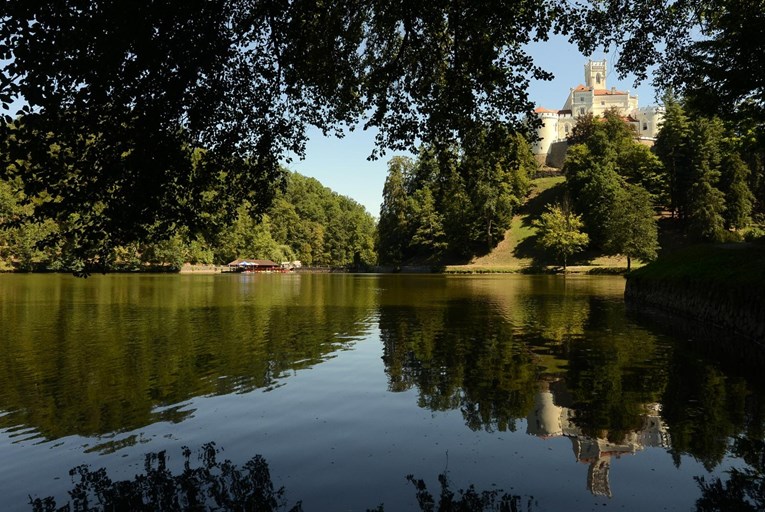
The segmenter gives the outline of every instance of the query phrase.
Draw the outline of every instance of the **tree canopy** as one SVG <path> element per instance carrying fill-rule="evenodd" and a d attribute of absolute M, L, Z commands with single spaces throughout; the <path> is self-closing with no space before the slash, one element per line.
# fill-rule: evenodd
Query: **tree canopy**
<path fill-rule="evenodd" d="M 568 257 L 584 249 L 589 241 L 589 236 L 581 231 L 583 224 L 581 218 L 572 212 L 567 202 L 562 205 L 556 204 L 548 205 L 547 211 L 542 214 L 536 225 L 539 231 L 539 243 L 546 249 L 553 251 L 562 260 L 564 272 L 566 271 Z"/>
<path fill-rule="evenodd" d="M 762 177 L 763 167 L 758 164 L 757 153 L 747 141 L 747 135 L 740 132 L 732 121 L 725 122 L 718 117 L 689 109 L 669 94 L 665 99 L 667 114 L 656 142 L 655 151 L 666 168 L 666 180 L 669 184 L 668 207 L 680 220 L 687 233 L 696 238 L 718 241 L 730 238 L 726 230 L 743 228 L 750 224 L 755 207 L 762 211 L 764 197 L 757 198 L 753 193 Z M 754 170 L 747 165 L 745 158 L 753 160 Z"/>
<path fill-rule="evenodd" d="M 654 207 L 659 201 L 667 197 L 666 179 L 663 166 L 657 157 L 635 139 L 635 135 L 616 110 L 609 110 L 600 118 L 584 117 L 573 132 L 573 144 L 569 149 L 564 166 L 567 188 L 573 200 L 574 209 L 580 213 L 592 244 L 611 254 L 621 254 L 627 256 L 629 270 L 633 256 L 648 262 L 657 256 L 658 238 Z"/>
<path fill-rule="evenodd" d="M 273 203 L 258 219 L 251 217 L 248 203 L 241 203 L 232 221 L 222 224 L 213 218 L 206 228 L 207 239 L 191 232 L 187 225 L 179 225 L 173 234 L 148 233 L 146 237 L 129 244 L 113 246 L 103 253 L 102 270 L 177 270 L 186 262 L 194 264 L 224 264 L 241 257 L 268 259 L 278 262 L 301 260 L 305 265 L 340 266 L 361 268 L 374 264 L 377 258 L 374 248 L 376 227 L 373 217 L 359 204 L 330 190 L 314 179 L 295 173 L 286 173 L 286 188 L 277 194 Z M 67 227 L 51 219 L 36 220 L 30 208 L 21 206 L 22 201 L 11 194 L 12 185 L 0 179 L 0 225 L 8 226 L 0 229 L 0 269 L 71 271 L 77 273 L 89 272 L 73 247 L 58 236 Z"/>
<path fill-rule="evenodd" d="M 515 213 L 527 194 L 531 175 L 538 169 L 528 143 L 520 134 L 512 134 L 502 127 L 498 126 L 490 130 L 478 130 L 467 137 L 461 151 L 451 147 L 440 150 L 433 146 L 424 147 L 416 161 L 405 157 L 394 157 L 389 164 L 389 174 L 385 183 L 378 227 L 378 253 L 382 264 L 397 266 L 404 264 L 436 264 L 469 260 L 474 255 L 487 253 L 501 241 Z"/>
<path fill-rule="evenodd" d="M 419 142 L 450 145 L 477 128 L 501 121 L 511 131 L 525 128 L 523 116 L 532 112 L 528 86 L 534 80 L 551 78 L 551 74 L 533 63 L 528 44 L 546 39 L 550 33 L 561 33 L 588 55 L 599 46 L 617 44 L 622 50 L 615 68 L 644 75 L 648 66 L 659 63 L 659 76 L 697 91 L 713 90 L 719 104 L 734 102 L 762 110 L 762 38 L 748 36 L 762 32 L 762 1 L 677 0 L 669 3 L 615 0 L 587 3 L 552 0 L 454 2 L 341 0 L 336 2 L 248 0 L 172 0 L 150 3 L 68 0 L 52 3 L 6 0 L 0 8 L 0 101 L 7 116 L 0 134 L 1 171 L 8 176 L 23 174 L 24 196 L 39 217 L 52 216 L 67 223 L 62 233 L 86 260 L 97 261 L 107 249 L 155 233 L 172 232 L 180 223 L 201 232 L 211 217 L 231 220 L 245 201 L 256 215 L 264 212 L 284 181 L 279 162 L 291 155 L 304 156 L 307 127 L 338 134 L 360 125 L 378 130 L 376 156 L 386 148 L 411 149 Z M 13 117 L 8 105 L 19 99 L 29 103 L 22 114 Z M 25 169 L 13 165 L 19 159 L 31 162 Z M 667 51 L 660 54 L 656 44 L 664 42 Z"/>

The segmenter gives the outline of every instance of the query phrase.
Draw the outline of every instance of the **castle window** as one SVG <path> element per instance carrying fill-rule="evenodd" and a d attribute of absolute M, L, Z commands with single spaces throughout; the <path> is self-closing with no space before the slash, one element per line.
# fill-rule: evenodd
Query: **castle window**
<path fill-rule="evenodd" d="M 605 101 L 601 101 L 601 106 L 605 106 Z"/>
<path fill-rule="evenodd" d="M 584 115 L 585 114 L 585 110 L 584 108 L 580 108 L 579 111 L 580 111 L 580 115 Z"/>
<path fill-rule="evenodd" d="M 647 122 L 646 124 L 644 121 L 642 128 L 644 131 L 648 130 Z"/>

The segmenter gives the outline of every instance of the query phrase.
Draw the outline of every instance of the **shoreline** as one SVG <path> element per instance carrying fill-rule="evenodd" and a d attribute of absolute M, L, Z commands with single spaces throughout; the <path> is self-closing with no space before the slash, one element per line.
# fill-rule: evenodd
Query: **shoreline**
<path fill-rule="evenodd" d="M 423 266 L 403 266 L 398 269 L 391 267 L 372 267 L 366 271 L 333 269 L 314 269 L 308 268 L 296 270 L 288 273 L 336 273 L 359 274 L 432 274 L 455 275 L 495 274 L 550 275 L 627 275 L 627 267 L 615 266 L 587 265 L 569 266 L 564 274 L 562 267 L 554 266 L 539 267 L 535 266 L 516 267 L 512 266 L 468 265 Z M 117 269 L 108 271 L 103 274 L 167 274 L 200 275 L 235 274 L 239 272 L 228 272 L 228 267 L 219 265 L 191 265 L 187 264 L 178 270 L 156 269 L 123 270 Z M 0 274 L 72 274 L 72 271 L 20 271 L 14 269 L 0 270 Z M 94 275 L 102 272 L 93 272 Z"/>
<path fill-rule="evenodd" d="M 765 347 L 765 269 L 765 244 L 718 244 L 690 246 L 666 256 L 626 276 L 625 301 L 629 307 L 637 309 L 657 309 L 679 317 L 683 317 L 739 334 Z"/>

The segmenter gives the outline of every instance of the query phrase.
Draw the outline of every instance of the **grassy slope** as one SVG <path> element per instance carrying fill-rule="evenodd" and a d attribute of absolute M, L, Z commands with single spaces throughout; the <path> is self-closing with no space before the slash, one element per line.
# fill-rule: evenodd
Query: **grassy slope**
<path fill-rule="evenodd" d="M 712 323 L 728 332 L 737 333 L 759 342 L 761 348 L 765 347 L 765 240 L 753 243 L 713 244 L 688 246 L 662 255 L 654 262 L 630 273 L 627 277 L 626 297 L 634 303 L 651 306 L 661 311 L 675 311 L 687 316 L 696 318 L 704 323 Z"/>
<path fill-rule="evenodd" d="M 687 247 L 665 254 L 655 262 L 631 273 L 629 278 L 651 280 L 674 281 L 678 282 L 691 281 L 722 285 L 726 286 L 765 290 L 765 243 L 736 243 L 735 244 L 697 245 Z"/>
<path fill-rule="evenodd" d="M 447 267 L 447 271 L 460 272 L 512 272 L 530 268 L 545 269 L 549 267 L 557 268 L 557 263 L 536 247 L 536 230 L 534 223 L 546 209 L 547 205 L 560 201 L 563 196 L 565 178 L 561 176 L 537 178 L 532 183 L 532 190 L 526 202 L 514 217 L 510 229 L 505 233 L 505 237 L 492 252 L 484 256 L 476 258 L 468 265 L 456 265 Z M 596 268 L 626 268 L 626 258 L 601 256 L 585 253 L 574 258 L 569 267 L 570 271 L 586 271 Z"/>

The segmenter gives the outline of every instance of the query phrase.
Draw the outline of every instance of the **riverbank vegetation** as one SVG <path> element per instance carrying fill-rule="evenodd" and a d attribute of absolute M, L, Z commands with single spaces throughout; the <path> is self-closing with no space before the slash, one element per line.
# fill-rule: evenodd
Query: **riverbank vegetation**
<path fill-rule="evenodd" d="M 749 10 L 737 2 L 626 3 L 614 1 L 587 3 L 534 0 L 514 10 L 501 3 L 464 3 L 454 7 L 418 1 L 406 8 L 372 2 L 311 5 L 286 2 L 263 10 L 246 3 L 224 1 L 194 5 L 184 2 L 144 6 L 95 1 L 85 10 L 71 0 L 49 5 L 10 0 L 3 5 L 0 29 L 0 106 L 5 121 L 0 128 L 1 177 L 11 182 L 22 175 L 21 204 L 36 221 L 31 230 L 47 232 L 46 220 L 53 217 L 73 259 L 86 268 L 107 268 L 114 249 L 143 243 L 148 235 L 157 240 L 171 238 L 187 227 L 191 241 L 205 235 L 212 221 L 233 224 L 244 206 L 254 219 L 268 213 L 285 175 L 279 165 L 290 156 L 304 156 L 309 128 L 335 135 L 356 127 L 377 130 L 377 147 L 369 150 L 375 158 L 389 150 L 412 151 L 419 142 L 428 147 L 458 147 L 470 159 L 484 156 L 469 148 L 500 125 L 509 135 L 526 130 L 535 105 L 528 98 L 534 80 L 551 80 L 552 74 L 535 63 L 528 49 L 553 34 L 563 35 L 586 56 L 603 47 L 619 46 L 618 73 L 634 72 L 642 79 L 655 64 L 662 84 L 682 84 L 715 100 L 703 102 L 723 112 L 760 91 L 760 53 L 739 36 L 759 29 Z M 485 251 L 497 241 L 507 204 L 494 203 L 492 175 L 474 186 L 464 179 L 465 194 L 455 194 L 455 202 L 470 201 L 465 224 L 467 247 L 456 246 L 455 223 L 445 222 L 446 251 L 458 256 Z M 54 248 L 58 238 L 45 234 L 42 245 Z M 762 113 L 762 101 L 749 103 L 750 112 Z M 428 209 L 427 191 L 416 201 Z M 709 40 L 696 44 L 699 31 Z M 730 55 L 755 56 L 745 61 Z"/>
<path fill-rule="evenodd" d="M 148 230 L 142 238 L 130 244 L 111 247 L 102 257 L 104 271 L 134 271 L 139 270 L 176 271 L 185 263 L 200 264 L 225 264 L 239 257 L 255 257 L 279 262 L 299 260 L 307 265 L 362 266 L 374 264 L 376 260 L 374 249 L 375 220 L 361 205 L 322 186 L 317 180 L 286 171 L 284 187 L 276 193 L 273 203 L 259 219 L 250 215 L 250 203 L 241 203 L 232 222 L 227 223 L 218 215 L 208 215 L 202 234 L 193 235 L 189 225 L 177 225 L 172 235 L 163 235 L 161 230 Z M 65 236 L 66 227 L 54 217 L 41 220 L 32 214 L 31 208 L 23 203 L 20 183 L 0 182 L 0 220 L 4 226 L 0 233 L 0 270 L 43 271 L 83 271 L 84 263 L 71 249 L 72 241 Z"/>
<path fill-rule="evenodd" d="M 652 264 L 637 269 L 630 274 L 631 279 L 683 282 L 693 282 L 720 285 L 729 285 L 730 287 L 765 290 L 765 240 L 753 243 L 731 244 L 698 244 L 679 249 L 667 254 Z"/>
<path fill-rule="evenodd" d="M 111 247 L 102 258 L 105 270 L 177 270 L 185 263 L 222 264 L 245 255 L 281 261 L 301 260 L 304 264 L 364 268 L 378 263 L 389 266 L 418 265 L 429 267 L 471 262 L 467 269 L 448 267 L 452 271 L 494 271 L 543 270 L 553 263 L 566 267 L 571 256 L 575 265 L 596 263 L 595 267 L 630 268 L 634 257 L 643 262 L 654 260 L 661 245 L 665 252 L 699 241 L 730 242 L 757 238 L 765 213 L 761 192 L 765 181 L 762 162 L 751 133 L 743 134 L 731 123 L 715 117 L 705 117 L 667 95 L 667 118 L 654 150 L 640 144 L 616 111 L 607 112 L 602 118 L 582 117 L 573 132 L 562 176 L 531 179 L 538 170 L 525 137 L 500 128 L 476 132 L 467 146 L 424 146 L 417 159 L 394 157 L 390 162 L 378 225 L 360 205 L 327 189 L 316 180 L 284 171 L 285 180 L 266 212 L 258 218 L 251 215 L 251 203 L 238 204 L 231 222 L 222 211 L 205 213 L 202 226 L 178 224 L 171 236 L 161 237 L 162 229 L 148 228 L 139 242 Z M 0 181 L 0 219 L 5 227 L 0 233 L 0 270 L 77 271 L 85 267 L 71 249 L 82 240 L 65 236 L 71 226 L 94 212 L 71 216 L 42 218 L 25 196 L 20 172 L 11 180 Z M 212 191 L 206 200 L 222 209 L 232 206 L 217 202 Z M 565 211 L 570 222 L 554 222 Z M 625 262 L 607 262 L 611 257 L 626 257 Z M 17 160 L 18 169 L 32 164 Z"/>
<path fill-rule="evenodd" d="M 482 160 L 469 156 L 477 145 L 436 155 L 434 148 L 425 150 L 417 160 L 396 159 L 391 162 L 380 219 L 378 248 L 381 262 L 390 265 L 448 265 L 448 271 L 547 269 L 552 263 L 565 268 L 573 255 L 575 264 L 591 265 L 595 259 L 624 258 L 604 266 L 631 269 L 634 259 L 646 264 L 663 252 L 701 242 L 732 242 L 755 239 L 762 234 L 765 212 L 763 153 L 750 132 L 743 132 L 738 124 L 694 110 L 670 94 L 664 97 L 668 116 L 653 149 L 640 141 L 618 111 L 607 111 L 603 117 L 581 116 L 569 140 L 570 145 L 560 178 L 527 179 L 538 171 L 534 162 L 528 157 L 528 146 L 508 137 L 496 148 L 480 146 Z M 491 151 L 504 152 L 504 160 L 497 160 Z"/>
<path fill-rule="evenodd" d="M 550 215 L 543 217 L 541 212 L 571 210 L 571 219 L 582 218 L 581 226 L 570 230 L 570 236 L 579 233 L 589 236 L 589 245 L 576 244 L 582 251 L 565 252 L 566 259 L 574 255 L 574 263 L 599 270 L 603 264 L 592 265 L 597 259 L 626 257 L 626 263 L 605 262 L 605 267 L 623 267 L 629 272 L 633 258 L 645 263 L 684 247 L 700 243 L 730 243 L 754 240 L 765 235 L 765 148 L 757 131 L 741 119 L 725 119 L 696 110 L 690 98 L 679 100 L 668 94 L 665 99 L 667 116 L 654 148 L 642 145 L 617 111 L 608 111 L 602 118 L 582 117 L 573 131 L 561 178 L 552 188 L 534 179 L 532 185 L 542 187 L 527 198 L 495 254 L 477 257 L 466 267 L 449 267 L 450 271 L 490 270 L 494 266 L 517 271 L 526 268 L 545 270 L 553 263 L 565 266 L 561 225 Z M 548 238 L 551 231 L 559 234 L 556 245 Z M 558 260 L 550 257 L 558 251 Z"/>
<path fill-rule="evenodd" d="M 693 245 L 665 255 L 655 262 L 629 274 L 625 294 L 628 304 L 640 307 L 648 306 L 662 311 L 684 316 L 737 333 L 761 344 L 765 342 L 765 323 L 763 316 L 765 305 L 765 240 L 753 243 Z"/>

